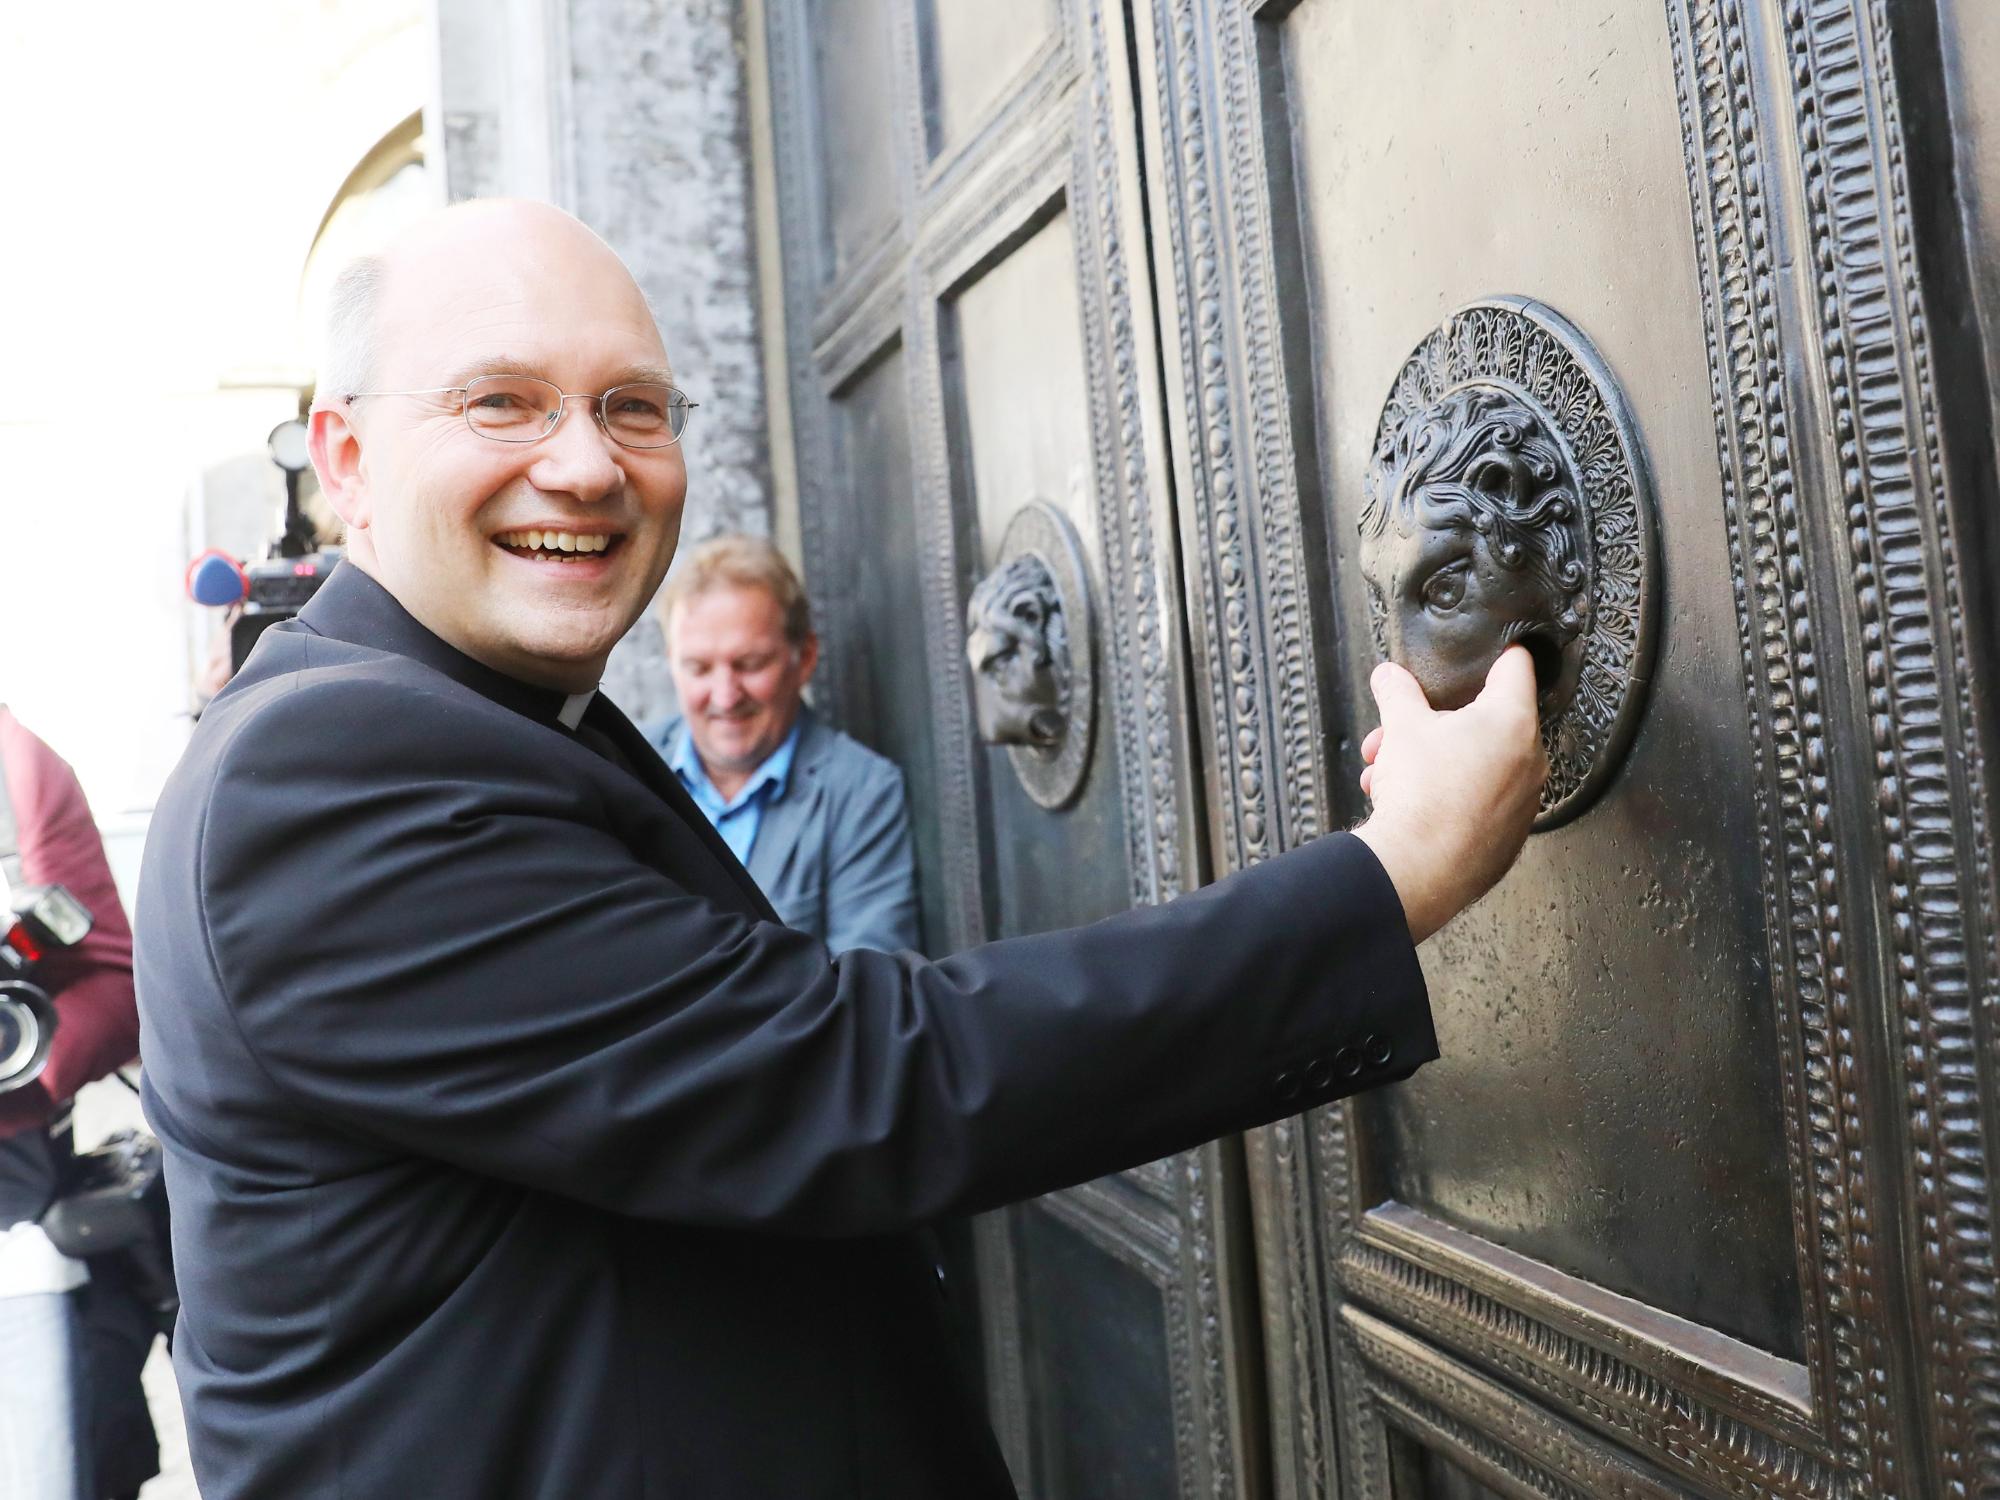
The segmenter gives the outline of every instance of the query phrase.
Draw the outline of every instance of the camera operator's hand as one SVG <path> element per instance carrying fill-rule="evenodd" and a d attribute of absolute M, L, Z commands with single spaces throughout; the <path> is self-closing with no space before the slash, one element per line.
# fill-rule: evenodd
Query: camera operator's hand
<path fill-rule="evenodd" d="M 1393 662 L 1379 665 L 1370 681 L 1383 723 L 1364 740 L 1361 787 L 1375 805 L 1371 817 L 1355 831 L 1377 855 L 1400 895 L 1413 941 L 1420 943 L 1491 888 L 1513 863 L 1527 838 L 1548 767 L 1538 734 L 1537 687 L 1531 654 L 1517 645 L 1500 655 L 1476 700 L 1457 711 L 1433 711 L 1417 679 Z"/>
<path fill-rule="evenodd" d="M 195 681 L 194 688 L 197 713 L 226 686 L 232 674 L 232 629 L 241 612 L 241 604 L 232 604 L 226 609 L 216 630 L 212 633 L 207 655 Z"/>

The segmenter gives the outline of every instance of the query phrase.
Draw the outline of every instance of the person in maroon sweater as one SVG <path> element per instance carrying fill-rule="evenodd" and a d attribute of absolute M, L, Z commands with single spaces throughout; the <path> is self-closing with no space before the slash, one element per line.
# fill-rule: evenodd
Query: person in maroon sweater
<path fill-rule="evenodd" d="M 48 1121 L 82 1086 L 137 1058 L 138 1022 L 133 984 L 131 931 L 82 788 L 70 766 L 0 704 L 0 756 L 14 809 L 23 880 L 31 884 L 62 883 L 94 916 L 93 928 L 76 948 L 52 952 L 43 962 L 37 982 L 54 994 L 59 1022 L 46 1068 L 35 1083 L 0 1097 L 0 1138 Z"/>
<path fill-rule="evenodd" d="M 0 756 L 18 844 L 18 875 L 27 884 L 61 883 L 93 913 L 93 928 L 79 945 L 47 955 L 36 981 L 53 995 L 59 1020 L 46 1066 L 35 1082 L 0 1096 L 0 1471 L 10 1479 L 9 1500 L 99 1500 L 93 1474 L 91 1364 L 79 1299 L 88 1271 L 55 1251 L 36 1221 L 55 1194 L 60 1153 L 49 1130 L 81 1087 L 130 1061 L 137 1053 L 138 1023 L 133 983 L 131 934 L 86 797 L 71 768 L 0 704 Z"/>

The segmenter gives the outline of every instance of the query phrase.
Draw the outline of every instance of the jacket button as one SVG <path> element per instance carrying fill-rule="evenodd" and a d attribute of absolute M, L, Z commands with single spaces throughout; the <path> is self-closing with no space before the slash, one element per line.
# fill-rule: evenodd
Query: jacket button
<path fill-rule="evenodd" d="M 1393 1057 L 1393 1047 L 1387 1039 L 1377 1034 L 1369 1034 L 1360 1045 L 1368 1062 L 1377 1066 L 1386 1065 Z"/>
<path fill-rule="evenodd" d="M 1350 1078 L 1358 1076 L 1362 1070 L 1363 1064 L 1362 1054 L 1358 1048 L 1352 1045 L 1344 1045 L 1334 1054 L 1334 1065 L 1343 1077 Z"/>
<path fill-rule="evenodd" d="M 1322 1059 L 1312 1063 L 1306 1071 L 1306 1085 L 1312 1092 L 1318 1093 L 1327 1089 L 1333 1082 L 1333 1066 L 1327 1061 Z"/>
<path fill-rule="evenodd" d="M 1302 1080 L 1296 1072 L 1287 1071 L 1279 1074 L 1275 1081 L 1276 1095 L 1280 1101 L 1289 1101 L 1299 1096 L 1302 1086 Z"/>

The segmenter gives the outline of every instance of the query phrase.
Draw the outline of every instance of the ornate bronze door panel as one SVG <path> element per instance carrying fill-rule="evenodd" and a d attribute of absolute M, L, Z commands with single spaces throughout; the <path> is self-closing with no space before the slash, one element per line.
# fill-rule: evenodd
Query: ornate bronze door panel
<path fill-rule="evenodd" d="M 1365 680 L 1384 650 L 1457 702 L 1508 640 L 1537 653 L 1555 781 L 1519 872 L 1424 952 L 1445 1057 L 1404 1087 L 1259 1133 L 1250 1152 L 1279 1496 L 1923 1496 L 1997 1493 L 2000 1422 L 1989 1229 L 1994 909 L 1982 750 L 1992 618 L 1968 584 L 1991 564 L 1991 447 L 1977 329 L 1951 300 L 1965 284 L 1934 13 L 1855 0 L 1292 0 L 1139 0 L 1133 23 L 1195 675 L 1216 865 L 1252 861 L 1359 815 L 1357 742 L 1374 720 Z"/>
<path fill-rule="evenodd" d="M 1080 921 L 1169 895 L 1200 879 L 1198 776 L 1191 770 L 1184 634 L 1124 13 L 1081 0 L 984 7 L 949 0 L 773 0 L 767 10 L 792 396 L 807 569 L 831 647 L 820 690 L 841 722 L 908 770 L 919 839 L 926 939 L 933 951 Z M 1025 1493 L 1056 1500 L 1256 1495 L 1263 1489 L 1261 1379 L 1241 1144 L 1231 1142 L 986 1218 L 973 1232 L 978 1302 L 972 1325 L 1002 1442 Z"/>
<path fill-rule="evenodd" d="M 985 1219 L 960 1247 L 962 1302 L 1011 1464 L 1032 1496 L 1938 1496 L 2000 1493 L 2000 1385 L 1990 1243 L 1996 933 L 1986 763 L 2000 606 L 1975 587 L 2000 554 L 1993 442 L 2000 32 L 1970 0 L 1397 0 L 1049 0 L 1006 8 L 941 0 L 768 0 L 766 9 L 792 401 L 808 575 L 829 627 L 822 694 L 841 721 L 905 765 L 916 810 L 927 942 L 936 951 L 1152 900 L 1350 821 L 1372 663 L 1390 653 L 1455 702 L 1510 640 L 1536 653 L 1554 781 L 1520 872 L 1425 952 L 1445 1057 L 1405 1087 L 1261 1132 L 1202 1152 Z"/>

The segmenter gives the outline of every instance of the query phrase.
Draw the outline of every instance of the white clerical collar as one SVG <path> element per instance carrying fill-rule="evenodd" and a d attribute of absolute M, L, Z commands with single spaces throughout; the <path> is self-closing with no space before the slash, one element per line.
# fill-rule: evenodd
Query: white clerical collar
<path fill-rule="evenodd" d="M 566 728 L 573 730 L 577 728 L 588 706 L 595 695 L 596 690 L 592 689 L 581 693 L 567 696 L 558 714 L 558 720 Z"/>

